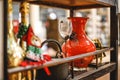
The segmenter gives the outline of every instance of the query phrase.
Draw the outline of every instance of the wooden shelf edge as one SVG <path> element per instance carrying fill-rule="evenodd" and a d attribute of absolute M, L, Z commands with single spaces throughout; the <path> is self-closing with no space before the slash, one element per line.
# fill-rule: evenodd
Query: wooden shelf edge
<path fill-rule="evenodd" d="M 76 76 L 72 79 L 69 80 L 95 80 L 95 79 L 104 75 L 110 72 L 111 72 L 116 69 L 116 63 L 112 62 L 113 63 L 110 63 L 100 67 L 97 69 L 92 70 L 81 74 Z"/>
<path fill-rule="evenodd" d="M 22 71 L 34 69 L 40 69 L 45 67 L 46 66 L 50 67 L 53 66 L 59 65 L 65 63 L 70 62 L 74 60 L 75 60 L 89 56 L 98 54 L 104 52 L 109 51 L 115 49 L 113 48 L 104 48 L 106 49 L 97 50 L 93 52 L 85 53 L 87 54 L 82 54 L 78 55 L 65 58 L 58 59 L 47 62 L 42 65 L 38 66 L 39 65 L 33 66 L 20 67 L 10 68 L 9 67 L 8 72 L 9 74 Z"/>
<path fill-rule="evenodd" d="M 57 0 L 51 0 L 53 1 L 49 0 L 51 1 L 47 0 L 12 0 L 15 1 L 19 2 L 26 1 L 32 4 L 42 5 L 54 7 L 68 9 L 73 9 L 71 8 L 76 9 L 82 9 L 91 8 L 95 8 L 108 7 L 116 5 L 113 3 L 116 3 L 112 0 L 86 0 L 83 2 L 87 4 L 84 5 L 80 3 L 84 1 L 81 0 L 78 0 L 72 1 L 73 3 L 76 2 L 73 6 L 73 4 L 71 4 L 71 0 L 68 0 L 67 4 L 66 1 L 62 0 L 63 1 L 59 0 L 61 1 Z M 63 3 L 64 2 L 66 3 Z M 81 4 L 78 4 L 79 3 Z"/>
<path fill-rule="evenodd" d="M 113 0 L 89 0 L 92 2 L 96 2 L 94 3 L 100 4 L 106 6 L 114 6 L 115 4 L 114 5 L 115 1 Z"/>

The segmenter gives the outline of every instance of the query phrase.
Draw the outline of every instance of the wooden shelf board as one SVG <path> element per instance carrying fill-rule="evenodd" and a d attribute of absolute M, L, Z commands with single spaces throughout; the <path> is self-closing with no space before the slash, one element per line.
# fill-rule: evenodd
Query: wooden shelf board
<path fill-rule="evenodd" d="M 40 69 L 46 66 L 51 67 L 49 66 L 54 66 L 64 63 L 71 62 L 71 61 L 79 59 L 85 57 L 98 54 L 106 51 L 113 50 L 113 48 L 104 48 L 106 49 L 97 50 L 93 52 L 85 53 L 87 54 L 82 54 L 78 55 L 65 58 L 53 60 L 48 62 L 44 64 L 39 66 L 37 65 L 38 66 L 34 66 L 20 67 L 10 68 L 8 69 L 8 73 L 13 73 L 27 70 L 36 69 Z"/>
<path fill-rule="evenodd" d="M 82 8 L 92 8 L 103 7 L 107 7 L 115 5 L 114 4 L 114 0 L 14 0 L 12 1 L 17 1 L 21 2 L 22 1 L 26 1 L 30 3 L 41 5 L 46 5 L 56 7 L 64 8 L 68 9 L 75 8 L 79 6 L 80 10 Z"/>
<path fill-rule="evenodd" d="M 93 69 L 89 71 L 83 73 L 79 73 L 79 74 L 76 72 L 74 72 L 78 74 L 76 75 L 75 75 L 73 79 L 69 79 L 72 80 L 95 80 L 95 79 L 104 75 L 116 69 L 116 63 L 107 63 L 109 64 L 105 64 L 105 65 L 100 67 L 97 69 Z"/>

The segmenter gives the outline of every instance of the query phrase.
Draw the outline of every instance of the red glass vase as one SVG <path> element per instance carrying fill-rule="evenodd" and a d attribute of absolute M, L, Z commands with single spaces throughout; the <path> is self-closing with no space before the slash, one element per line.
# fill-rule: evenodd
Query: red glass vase
<path fill-rule="evenodd" d="M 70 38 L 71 39 L 68 39 L 64 44 L 63 42 L 62 48 L 63 52 L 67 54 L 66 55 L 67 57 L 76 55 L 80 54 L 84 54 L 88 52 L 91 52 L 96 50 L 96 48 L 92 41 L 86 36 L 85 29 L 85 25 L 87 21 L 88 18 L 80 17 L 73 17 L 68 19 L 71 20 L 73 29 L 72 34 Z M 94 58 L 94 56 L 91 56 L 87 57 L 77 60 L 74 61 L 74 66 L 80 68 L 86 68 L 91 62 Z"/>

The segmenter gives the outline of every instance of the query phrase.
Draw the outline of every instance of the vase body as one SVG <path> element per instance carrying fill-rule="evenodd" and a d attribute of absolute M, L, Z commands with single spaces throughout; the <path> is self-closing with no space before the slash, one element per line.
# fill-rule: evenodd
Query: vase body
<path fill-rule="evenodd" d="M 62 49 L 64 53 L 66 53 L 67 58 L 68 57 L 77 55 L 81 54 L 85 54 L 85 53 L 94 51 L 96 50 L 95 46 L 91 40 L 86 36 L 85 29 L 85 25 L 87 21 L 88 18 L 80 17 L 73 17 L 68 19 L 71 20 L 73 29 L 72 33 L 73 31 L 74 35 L 72 39 L 71 38 L 69 39 L 64 43 L 63 42 Z M 77 60 L 74 61 L 74 66 L 80 68 L 86 68 L 91 62 L 94 58 L 94 56 L 91 56 L 87 57 Z"/>

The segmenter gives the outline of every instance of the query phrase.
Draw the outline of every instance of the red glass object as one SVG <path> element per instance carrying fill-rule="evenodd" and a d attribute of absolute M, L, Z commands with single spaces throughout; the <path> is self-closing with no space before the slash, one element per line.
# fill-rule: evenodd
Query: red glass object
<path fill-rule="evenodd" d="M 73 29 L 72 34 L 73 32 L 73 36 L 70 36 L 73 38 L 68 39 L 64 44 L 63 42 L 62 49 L 65 54 L 66 52 L 66 55 L 67 57 L 76 55 L 80 54 L 84 54 L 88 52 L 91 52 L 96 50 L 96 48 L 92 41 L 86 36 L 85 29 L 85 25 L 87 21 L 88 18 L 80 17 L 73 17 L 68 19 L 71 20 Z M 87 57 L 77 60 L 74 61 L 74 66 L 80 68 L 85 68 L 89 65 L 87 64 L 90 64 L 94 57 L 95 56 L 91 56 Z"/>

